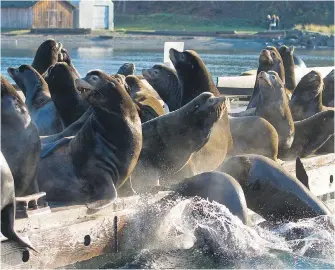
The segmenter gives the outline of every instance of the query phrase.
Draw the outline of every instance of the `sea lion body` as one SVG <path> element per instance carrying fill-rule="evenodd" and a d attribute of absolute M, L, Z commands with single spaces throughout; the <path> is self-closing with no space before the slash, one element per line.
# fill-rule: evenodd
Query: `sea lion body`
<path fill-rule="evenodd" d="M 324 90 L 322 94 L 322 104 L 325 106 L 334 107 L 334 69 L 323 79 L 324 85 Z"/>
<path fill-rule="evenodd" d="M 278 146 L 278 151 L 280 155 L 285 154 L 291 146 L 293 142 L 294 138 L 294 124 L 292 116 L 290 110 L 285 90 L 284 85 L 279 76 L 276 72 L 272 71 L 267 72 L 261 71 L 258 76 L 258 86 L 260 90 L 259 97 L 256 108 L 255 115 L 262 117 L 271 123 L 275 128 L 278 134 L 279 141 Z"/>
<path fill-rule="evenodd" d="M 320 112 L 306 119 L 299 121 L 294 122 L 295 130 L 294 140 L 290 149 L 286 155 L 288 157 L 305 157 L 314 153 L 328 141 L 333 139 L 334 135 L 334 110 L 328 110 L 326 111 Z"/>
<path fill-rule="evenodd" d="M 133 102 L 127 93 L 123 84 L 102 72 L 94 72 L 99 74 L 100 82 L 95 87 L 90 84 L 93 78 L 92 74 L 88 73 L 84 80 L 76 80 L 76 87 L 84 92 L 84 96 L 93 108 L 93 112 L 78 133 L 66 145 L 61 141 L 60 145 L 55 147 L 42 158 L 38 173 L 38 179 L 42 189 L 46 191 L 48 200 L 71 202 L 94 202 L 89 208 L 101 208 L 100 205 L 107 206 L 117 198 L 117 188 L 123 184 L 128 178 L 135 166 L 141 150 L 142 140 L 141 123 Z"/>
<path fill-rule="evenodd" d="M 216 97 L 212 94 L 207 92 L 200 95 L 186 105 L 175 111 L 161 116 L 142 124 L 143 144 L 139 160 L 132 176 L 132 185 L 136 192 L 148 192 L 148 187 L 152 187 L 159 178 L 162 185 L 170 185 L 175 183 L 166 180 L 171 176 L 171 180 L 179 181 L 181 179 L 174 179 L 173 175 L 177 173 L 190 161 L 192 156 L 207 143 L 208 140 L 215 124 L 222 116 L 227 111 L 224 102 L 225 98 Z"/>
<path fill-rule="evenodd" d="M 294 47 L 292 46 L 288 47 L 284 45 L 278 49 L 278 50 L 282 58 L 285 72 L 285 85 L 286 89 L 290 91 L 292 94 L 294 90 L 297 84 L 296 85 L 295 74 L 295 66 L 293 54 L 294 52 Z"/>
<path fill-rule="evenodd" d="M 165 113 L 163 108 L 160 102 L 153 96 L 140 79 L 135 76 L 131 75 L 126 77 L 126 82 L 130 89 L 130 95 L 136 105 L 138 112 L 142 122 L 143 123 L 153 119 Z"/>
<path fill-rule="evenodd" d="M 231 176 L 225 173 L 219 172 L 207 172 L 188 178 L 184 179 L 179 185 L 174 186 L 173 190 L 183 197 L 192 197 L 197 196 L 206 199 L 210 201 L 215 201 L 226 206 L 232 214 L 238 217 L 244 224 L 248 224 L 248 213 L 246 201 L 243 190 L 237 180 L 236 180 Z"/>
<path fill-rule="evenodd" d="M 277 163 L 265 157 L 257 155 L 243 155 L 233 157 L 225 161 L 219 170 L 233 176 L 240 184 L 244 192 L 248 207 L 269 221 L 297 220 L 302 218 L 313 217 L 320 215 L 328 215 L 332 212 L 317 198 L 298 180 L 287 172 Z"/>
<path fill-rule="evenodd" d="M 73 73 L 70 66 L 65 63 L 58 63 L 48 68 L 46 73 L 45 80 L 48 85 L 52 100 L 56 108 L 64 126 L 67 127 L 73 123 L 81 117 L 85 113 L 89 106 L 88 102 L 81 97 L 81 95 L 76 88 L 74 80 L 77 77 L 73 77 Z"/>
<path fill-rule="evenodd" d="M 18 95 L 10 83 L 1 75 L 1 151 L 5 158 L 9 166 L 15 182 L 15 192 L 16 196 L 23 196 L 39 192 L 39 190 L 36 179 L 36 172 L 39 162 L 40 148 L 41 146 L 38 131 L 30 116 L 27 108 Z"/>
<path fill-rule="evenodd" d="M 27 247 L 36 251 L 34 248 L 20 237 L 17 234 L 14 229 L 15 213 L 16 208 L 15 195 L 15 191 L 14 180 L 12 174 L 8 165 L 1 151 L 0 154 L 1 178 L 1 233 L 10 240 L 14 241 L 18 244 L 23 247 Z"/>
<path fill-rule="evenodd" d="M 18 68 L 8 68 L 8 72 L 14 81 L 18 84 L 21 89 L 25 89 L 26 96 L 25 101 L 30 113 L 31 117 L 35 123 L 38 128 L 40 135 L 51 135 L 60 132 L 63 128 L 60 117 L 56 108 L 51 98 L 48 85 L 45 81 L 43 77 L 31 66 L 27 65 L 22 65 Z"/>
<path fill-rule="evenodd" d="M 173 49 L 170 49 L 170 58 L 176 69 L 182 91 L 182 98 L 181 105 L 185 105 L 188 102 L 196 97 L 203 92 L 207 91 L 216 96 L 220 96 L 220 94 L 216 87 L 212 77 L 201 58 L 195 51 L 187 50 L 183 52 L 179 52 Z M 197 153 L 193 155 L 192 160 L 197 174 L 198 173 L 215 170 L 223 161 L 228 151 L 232 148 L 233 140 L 231 136 L 228 118 L 228 113 L 227 111 L 214 126 L 213 131 L 208 142 Z"/>

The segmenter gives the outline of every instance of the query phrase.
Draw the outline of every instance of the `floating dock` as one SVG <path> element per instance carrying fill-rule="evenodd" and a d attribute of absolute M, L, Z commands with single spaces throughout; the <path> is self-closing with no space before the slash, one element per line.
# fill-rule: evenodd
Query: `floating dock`
<path fill-rule="evenodd" d="M 95 213 L 90 213 L 85 205 L 77 205 L 62 207 L 57 207 L 50 204 L 51 209 L 51 213 L 42 214 L 28 218 L 16 219 L 15 224 L 15 229 L 24 239 L 28 239 L 40 253 L 38 253 L 20 248 L 14 243 L 8 240 L 3 237 L 1 243 L 1 269 L 58 268 L 63 267 L 104 255 L 110 257 L 117 256 L 117 253 L 131 249 L 132 248 L 123 245 L 122 237 L 123 233 L 127 226 L 128 217 L 135 211 L 141 197 L 137 196 L 130 197 L 120 198 L 112 205 Z M 335 183 L 330 183 L 330 176 L 335 170 L 335 154 L 330 154 L 326 155 L 316 156 L 301 159 L 304 165 L 310 180 L 310 184 L 311 192 L 327 204 L 330 209 L 334 212 L 334 205 Z M 154 203 L 166 196 L 170 192 L 160 192 L 148 199 L 148 204 Z M 294 176 L 295 174 L 295 161 L 285 161 L 283 167 Z M 255 220 L 256 214 L 250 210 L 251 220 Z"/>

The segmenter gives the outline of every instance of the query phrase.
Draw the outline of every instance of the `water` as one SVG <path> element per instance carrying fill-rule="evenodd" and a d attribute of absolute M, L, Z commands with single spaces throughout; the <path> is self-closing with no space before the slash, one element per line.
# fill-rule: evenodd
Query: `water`
<path fill-rule="evenodd" d="M 130 248 L 114 258 L 104 258 L 99 268 L 145 269 L 178 268 L 188 269 L 231 268 L 277 269 L 281 268 L 308 269 L 335 269 L 333 244 L 335 239 L 333 217 L 322 216 L 314 218 L 301 220 L 295 223 L 283 223 L 266 228 L 260 224 L 249 226 L 244 225 L 237 217 L 232 215 L 226 207 L 215 202 L 209 202 L 200 198 L 188 199 L 181 198 L 175 201 L 167 201 L 162 204 L 148 205 L 144 202 L 138 205 L 138 212 L 131 216 L 127 224 L 127 228 L 122 237 L 122 246 Z M 90 268 L 97 267 L 96 262 L 84 262 L 69 268 Z"/>
<path fill-rule="evenodd" d="M 182 199 L 161 205 L 139 205 L 137 214 L 131 217 L 121 244 L 130 250 L 123 252 L 116 257 L 104 256 L 74 265 L 68 268 L 143 268 L 268 268 L 272 269 L 281 268 L 289 268 L 302 269 L 313 268 L 334 269 L 334 227 L 328 225 L 333 217 L 321 217 L 304 220 L 294 223 L 286 223 L 266 228 L 257 223 L 249 227 L 242 224 L 239 219 L 232 215 L 225 206 L 198 199 L 187 200 Z M 115 50 L 111 48 L 93 47 L 80 47 L 78 48 L 68 48 L 69 52 L 78 71 L 83 75 L 92 69 L 98 68 L 110 73 L 115 73 L 124 62 L 131 62 L 135 63 L 139 75 L 142 68 L 148 68 L 163 61 L 163 51 L 155 51 Z M 245 71 L 257 68 L 259 49 L 246 50 L 223 50 L 219 52 L 198 51 L 214 77 L 238 75 Z M 25 64 L 31 64 L 37 48 L 17 48 L 2 44 L 1 53 L 1 73 L 8 78 L 7 70 L 9 66 L 15 67 Z M 315 66 L 329 66 L 334 64 L 334 50 L 316 50 L 312 51 L 296 49 L 296 54 L 300 56 L 308 67 Z"/>
<path fill-rule="evenodd" d="M 147 51 L 125 50 L 114 50 L 113 48 L 99 47 L 80 47 L 76 48 L 68 48 L 74 64 L 80 73 L 84 76 L 89 70 L 96 69 L 100 69 L 110 73 L 116 73 L 121 65 L 126 62 L 131 62 L 135 63 L 136 69 L 136 73 L 140 75 L 142 68 L 151 68 L 154 64 L 163 62 L 163 47 L 161 51 Z M 198 51 L 212 75 L 215 77 L 222 76 L 231 76 L 238 75 L 245 71 L 253 69 L 257 69 L 258 63 L 259 48 L 247 50 L 233 50 L 229 49 L 215 52 Z M 11 44 L 4 43 L 1 48 L 1 73 L 8 78 L 7 67 L 16 67 L 25 64 L 31 64 L 37 48 L 36 47 L 28 48 L 16 48 Z M 308 67 L 317 66 L 330 66 L 334 65 L 334 51 L 330 49 L 318 50 L 310 50 L 296 49 L 296 54 L 301 57 Z M 64 45 L 66 48 L 66 41 Z"/>

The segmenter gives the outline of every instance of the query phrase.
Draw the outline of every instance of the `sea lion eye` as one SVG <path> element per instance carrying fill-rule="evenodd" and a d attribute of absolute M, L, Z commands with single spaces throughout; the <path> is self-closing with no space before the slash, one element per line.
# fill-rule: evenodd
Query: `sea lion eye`
<path fill-rule="evenodd" d="M 184 54 L 180 54 L 180 59 L 182 60 L 186 59 L 185 58 Z"/>
<path fill-rule="evenodd" d="M 196 106 L 195 104 L 195 109 L 197 109 L 201 106 L 198 104 Z"/>
<path fill-rule="evenodd" d="M 273 78 L 271 79 L 275 79 L 275 75 L 270 76 Z"/>
<path fill-rule="evenodd" d="M 273 56 L 275 56 L 275 53 L 273 52 L 270 54 Z"/>

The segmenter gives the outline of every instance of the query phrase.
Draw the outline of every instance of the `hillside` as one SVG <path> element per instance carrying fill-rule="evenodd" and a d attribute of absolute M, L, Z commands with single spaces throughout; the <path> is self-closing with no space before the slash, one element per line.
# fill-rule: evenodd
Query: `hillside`
<path fill-rule="evenodd" d="M 114 1 L 115 15 L 115 24 L 116 28 L 150 29 L 157 30 L 168 30 L 183 29 L 188 30 L 197 29 L 201 30 L 212 29 L 231 29 L 258 30 L 266 28 L 265 23 L 266 14 L 275 14 L 280 17 L 282 28 L 291 28 L 296 24 L 334 25 L 334 1 L 256 1 L 191 1 Z"/>

